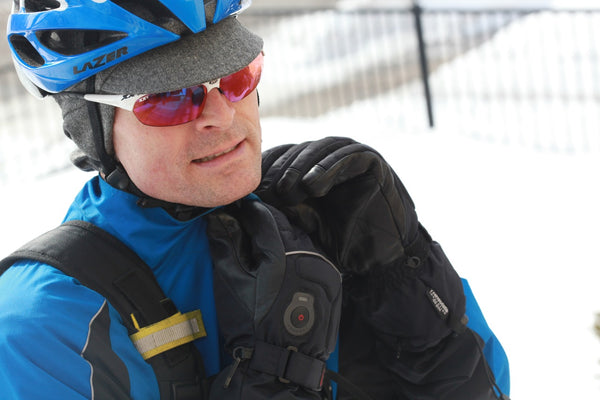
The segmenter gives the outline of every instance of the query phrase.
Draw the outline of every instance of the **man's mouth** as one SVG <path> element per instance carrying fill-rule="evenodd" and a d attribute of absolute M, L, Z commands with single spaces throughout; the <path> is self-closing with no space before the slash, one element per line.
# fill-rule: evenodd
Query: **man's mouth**
<path fill-rule="evenodd" d="M 198 159 L 192 161 L 196 163 L 201 163 L 211 161 L 219 157 L 231 152 L 236 149 L 238 145 L 236 145 L 222 152 L 205 157 Z"/>

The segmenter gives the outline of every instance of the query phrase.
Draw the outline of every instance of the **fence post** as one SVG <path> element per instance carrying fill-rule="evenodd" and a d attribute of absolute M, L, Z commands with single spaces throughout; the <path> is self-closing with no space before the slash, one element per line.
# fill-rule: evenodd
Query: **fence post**
<path fill-rule="evenodd" d="M 415 26 L 418 43 L 419 61 L 426 103 L 429 126 L 432 128 L 434 127 L 434 120 L 432 99 L 429 81 L 429 72 L 427 54 L 426 46 L 423 33 L 422 20 L 422 9 L 415 1 L 413 4 L 412 10 L 415 20 Z"/>

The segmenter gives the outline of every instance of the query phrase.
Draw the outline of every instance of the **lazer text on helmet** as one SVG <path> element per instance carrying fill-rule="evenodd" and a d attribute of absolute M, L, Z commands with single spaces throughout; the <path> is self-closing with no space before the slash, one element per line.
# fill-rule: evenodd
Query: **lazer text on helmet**
<path fill-rule="evenodd" d="M 73 69 L 73 73 L 78 74 L 91 69 L 95 69 L 105 65 L 119 58 L 124 55 L 128 55 L 128 49 L 126 46 L 110 52 L 99 56 L 90 61 L 84 63 L 82 67 L 74 66 Z"/>

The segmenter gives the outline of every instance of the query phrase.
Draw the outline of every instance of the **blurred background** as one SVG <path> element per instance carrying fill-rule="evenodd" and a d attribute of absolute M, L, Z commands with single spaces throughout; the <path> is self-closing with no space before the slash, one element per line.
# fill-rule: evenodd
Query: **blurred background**
<path fill-rule="evenodd" d="M 600 7 L 597 1 L 505 0 L 432 0 L 416 2 L 397 0 L 253 0 L 253 6 L 239 18 L 265 39 L 265 68 L 260 87 L 264 147 L 332 135 L 349 136 L 376 147 L 394 167 L 414 198 L 420 218 L 434 238 L 440 242 L 459 273 L 468 279 L 491 325 L 506 349 L 511 362 L 513 399 L 600 399 L 600 342 L 594 334 L 594 317 L 600 309 L 598 243 L 600 236 Z M 0 256 L 32 237 L 58 224 L 82 183 L 93 176 L 76 170 L 68 162 L 72 145 L 62 134 L 60 111 L 51 99 L 37 100 L 23 90 L 13 70 L 5 39 L 0 42 L 0 224 Z M 11 4 L 5 1 L 0 16 L 5 21 Z"/>
<path fill-rule="evenodd" d="M 371 102 L 374 119 L 390 121 L 399 132 L 416 132 L 431 127 L 456 130 L 491 142 L 516 144 L 560 152 L 600 152 L 600 64 L 599 60 L 600 12 L 591 8 L 592 2 L 538 0 L 534 1 L 468 1 L 432 0 L 419 2 L 420 8 L 406 0 L 316 0 L 297 2 L 282 0 L 255 0 L 252 7 L 240 18 L 266 40 L 267 68 L 261 85 L 263 117 L 313 118 L 359 102 Z M 0 182 L 26 179 L 64 168 L 69 161 L 60 155 L 70 150 L 70 143 L 64 140 L 57 106 L 49 100 L 39 102 L 22 90 L 12 67 L 6 40 L 1 40 L 0 48 Z M 2 20 L 6 20 L 10 3 L 6 2 L 1 11 Z"/>

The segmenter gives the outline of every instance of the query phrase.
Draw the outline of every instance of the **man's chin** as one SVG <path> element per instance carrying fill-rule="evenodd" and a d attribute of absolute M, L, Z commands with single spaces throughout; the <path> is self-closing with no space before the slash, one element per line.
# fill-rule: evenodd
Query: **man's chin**
<path fill-rule="evenodd" d="M 220 193 L 204 193 L 201 199 L 200 198 L 193 202 L 195 206 L 210 208 L 228 205 L 251 194 L 257 188 L 260 183 L 259 179 L 246 181 L 242 184 L 237 184 L 233 183 L 227 188 L 230 189 Z"/>

